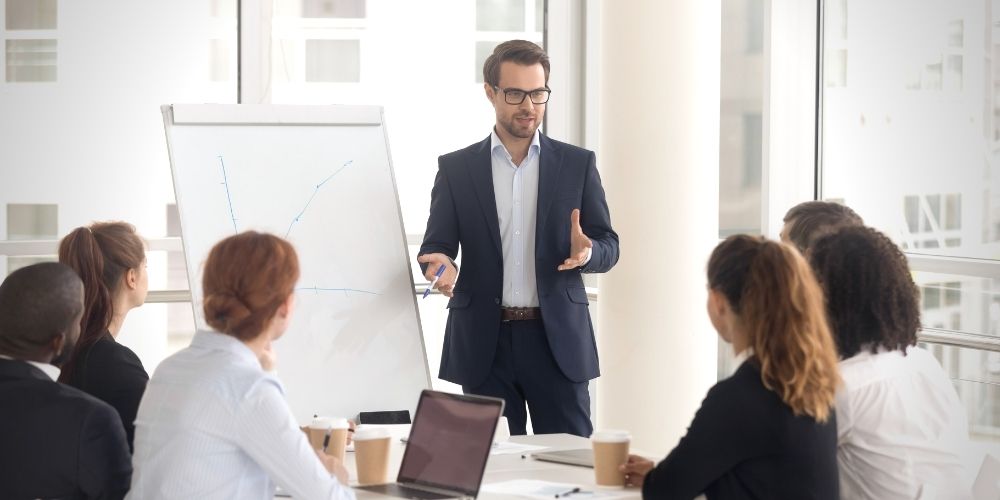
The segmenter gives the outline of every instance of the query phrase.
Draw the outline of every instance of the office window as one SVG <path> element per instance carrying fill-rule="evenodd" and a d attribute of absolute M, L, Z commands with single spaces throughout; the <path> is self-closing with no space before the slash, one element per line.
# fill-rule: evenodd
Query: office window
<path fill-rule="evenodd" d="M 364 18 L 366 10 L 366 0 L 302 0 L 302 9 L 303 17 L 308 18 Z"/>
<path fill-rule="evenodd" d="M 58 234 L 58 206 L 54 204 L 25 204 L 11 203 L 6 206 L 7 222 L 7 232 L 6 239 L 11 240 L 36 240 L 55 239 Z"/>
<path fill-rule="evenodd" d="M 5 0 L 2 37 L 5 49 L 5 79 L 0 82 L 0 164 L 3 170 L 0 192 L 0 206 L 7 208 L 7 239 L 25 238 L 57 240 L 74 228 L 96 221 L 124 220 L 135 225 L 140 236 L 155 240 L 167 234 L 163 210 L 174 198 L 160 106 L 166 103 L 235 103 L 236 0 L 178 0 L 167 2 L 131 2 L 116 0 L 61 1 L 30 1 L 31 6 L 46 5 L 38 23 L 24 24 L 22 15 L 11 17 L 11 9 L 20 9 L 25 1 Z M 137 353 L 150 373 L 167 353 L 168 306 L 148 304 L 132 312 L 124 324 L 121 339 Z M 150 250 L 147 254 L 151 290 L 163 290 L 168 275 L 166 252 Z M 24 200 L 45 200 L 52 208 L 33 210 L 27 219 L 8 207 Z M 6 258 L 8 269 L 38 258 L 29 255 Z M 54 81 L 58 75 L 58 85 L 26 85 L 22 81 Z"/>
<path fill-rule="evenodd" d="M 52 30 L 57 28 L 57 0 L 5 0 L 5 26 L 7 30 Z"/>
<path fill-rule="evenodd" d="M 484 77 L 482 69 L 486 60 L 492 53 L 494 49 L 502 40 L 500 41 L 477 41 L 475 45 L 476 51 L 475 61 L 472 69 L 474 73 L 476 83 L 484 83 Z"/>
<path fill-rule="evenodd" d="M 822 96 L 821 197 L 838 198 L 858 212 L 867 223 L 886 233 L 917 263 L 914 278 L 921 291 L 922 325 L 927 332 L 1000 336 L 1000 280 L 992 278 L 994 266 L 1000 266 L 1000 146 L 997 123 L 1000 107 L 1000 73 L 995 55 L 1000 44 L 1000 11 L 990 1 L 960 2 L 929 0 L 914 10 L 908 1 L 851 2 L 848 10 L 842 0 L 825 2 L 824 90 Z M 997 382 L 995 353 L 933 345 L 932 350 L 954 379 L 962 401 L 966 402 L 974 436 L 996 435 L 1000 413 L 993 387 Z M 969 274 L 942 274 L 920 270 L 921 259 L 943 259 L 969 266 Z"/>
<path fill-rule="evenodd" d="M 57 41 L 52 39 L 9 39 L 5 41 L 6 53 L 6 82 L 10 83 L 17 82 L 55 82 L 57 78 L 56 53 Z"/>
<path fill-rule="evenodd" d="M 306 40 L 306 68 L 305 82 L 347 82 L 356 83 L 361 81 L 361 49 L 359 40 Z"/>
<path fill-rule="evenodd" d="M 481 31 L 499 31 L 516 32 L 525 31 L 525 0 L 476 0 L 476 30 Z"/>
<path fill-rule="evenodd" d="M 762 51 L 764 32 L 764 5 L 760 0 L 724 0 L 722 4 L 720 135 L 720 193 L 719 217 L 720 237 L 741 233 L 760 233 L 762 220 L 761 189 L 763 161 L 763 84 L 764 60 Z"/>

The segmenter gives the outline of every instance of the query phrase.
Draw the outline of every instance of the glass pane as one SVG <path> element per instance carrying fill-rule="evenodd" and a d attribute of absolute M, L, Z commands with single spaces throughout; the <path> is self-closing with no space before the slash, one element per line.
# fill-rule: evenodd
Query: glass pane
<path fill-rule="evenodd" d="M 545 14 L 546 0 L 535 0 L 535 31 L 541 32 L 544 31 L 545 21 Z"/>
<path fill-rule="evenodd" d="M 303 17 L 310 18 L 365 18 L 366 0 L 302 0 L 302 9 Z"/>
<path fill-rule="evenodd" d="M 483 66 L 486 60 L 492 53 L 494 49 L 501 41 L 477 41 L 475 47 L 476 47 L 474 64 L 472 69 L 474 73 L 476 83 L 484 83 Z"/>
<path fill-rule="evenodd" d="M 6 40 L 6 82 L 55 82 L 57 73 L 56 65 L 57 59 L 57 41 L 53 39 L 18 39 L 14 40 Z"/>
<path fill-rule="evenodd" d="M 958 347 L 921 343 L 920 347 L 925 348 L 935 356 L 953 381 L 960 399 L 964 405 L 969 423 L 970 438 L 974 441 L 991 443 L 995 447 L 1000 441 L 1000 353 Z M 971 470 L 978 470 L 978 461 Z"/>
<path fill-rule="evenodd" d="M 44 30 L 57 28 L 57 0 L 6 0 L 5 11 L 5 24 L 7 30 Z"/>
<path fill-rule="evenodd" d="M 224 82 L 230 80 L 231 76 L 231 53 L 228 39 L 213 39 L 209 41 L 209 50 L 210 54 L 209 61 L 209 66 L 210 80 L 214 82 Z"/>
<path fill-rule="evenodd" d="M 1000 336 L 1000 279 L 916 272 L 913 278 L 921 290 L 922 323 L 924 327 L 978 334 Z"/>
<path fill-rule="evenodd" d="M 539 31 L 492 32 L 484 33 L 476 30 L 477 1 L 450 2 L 447 8 L 428 8 L 428 3 L 409 0 L 386 0 L 367 2 L 364 19 L 303 18 L 301 0 L 274 0 L 271 61 L 272 101 L 276 104 L 380 104 L 384 106 L 389 141 L 406 233 L 423 234 L 438 156 L 485 139 L 495 119 L 494 110 L 484 97 L 481 62 L 500 40 L 518 38 L 543 44 L 543 33 Z M 359 64 L 363 66 L 363 78 L 350 81 L 314 81 L 307 77 L 307 40 L 359 40 Z M 535 22 L 526 27 L 526 9 L 538 10 L 536 5 L 521 0 L 521 29 L 535 29 Z M 548 107 L 571 105 L 554 96 Z M 415 98 L 430 95 L 442 96 L 435 99 Z M 448 105 L 449 112 L 441 113 L 441 105 Z M 481 41 L 483 46 L 477 58 L 477 45 Z"/>
<path fill-rule="evenodd" d="M 976 1 L 927 0 L 916 10 L 909 1 L 851 2 L 849 10 L 839 1 L 825 2 L 825 88 L 822 105 L 822 198 L 841 198 L 870 224 L 888 234 L 908 252 L 991 259 L 1000 259 L 1000 92 L 1000 3 Z"/>
<path fill-rule="evenodd" d="M 7 240 L 41 240 L 58 238 L 58 206 L 53 204 L 7 204 Z"/>
<path fill-rule="evenodd" d="M 7 273 L 8 275 L 21 268 L 31 265 L 44 262 L 58 262 L 58 257 L 54 255 L 50 256 L 7 256 Z"/>
<path fill-rule="evenodd" d="M 762 52 L 764 7 L 762 0 L 723 0 L 722 5 L 720 136 L 720 191 L 719 216 L 720 238 L 739 233 L 761 233 L 761 182 L 763 155 L 763 76 L 764 64 Z"/>
<path fill-rule="evenodd" d="M 306 40 L 306 82 L 360 82 L 360 42 L 356 40 Z"/>
<path fill-rule="evenodd" d="M 516 32 L 525 30 L 525 0 L 476 0 L 476 29 L 480 31 L 501 31 Z"/>

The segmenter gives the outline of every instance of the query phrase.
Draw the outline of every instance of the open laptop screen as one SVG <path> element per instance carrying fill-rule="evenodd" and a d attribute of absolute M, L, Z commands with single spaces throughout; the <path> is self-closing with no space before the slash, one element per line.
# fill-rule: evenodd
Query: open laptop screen
<path fill-rule="evenodd" d="M 474 497 L 478 492 L 488 457 L 498 419 L 503 409 L 503 401 L 498 399 L 459 395 L 423 390 L 414 419 L 398 478 L 399 483 L 413 483 L 463 492 Z"/>

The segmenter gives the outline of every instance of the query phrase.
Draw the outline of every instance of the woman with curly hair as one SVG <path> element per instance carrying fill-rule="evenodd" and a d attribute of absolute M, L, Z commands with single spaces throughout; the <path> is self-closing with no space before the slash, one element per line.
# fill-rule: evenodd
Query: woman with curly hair
<path fill-rule="evenodd" d="M 815 241 L 810 248 L 810 261 L 825 292 L 829 322 L 837 344 L 844 387 L 837 395 L 838 458 L 842 498 L 856 499 L 937 498 L 968 498 L 969 492 L 960 458 L 968 437 L 966 415 L 949 377 L 930 353 L 915 346 L 920 325 L 919 292 L 912 279 L 905 256 L 887 236 L 871 228 L 860 226 L 842 228 Z"/>
<path fill-rule="evenodd" d="M 824 316 L 822 294 L 807 263 L 792 247 L 758 237 L 742 235 L 730 237 L 717 246 L 708 263 L 708 312 L 713 325 L 723 339 L 732 344 L 737 356 L 737 372 L 711 388 L 682 440 L 656 468 L 651 461 L 632 455 L 622 468 L 628 484 L 641 485 L 644 498 L 688 500 L 703 492 L 709 499 L 839 499 L 836 454 L 836 423 L 832 406 L 839 380 L 834 344 Z"/>

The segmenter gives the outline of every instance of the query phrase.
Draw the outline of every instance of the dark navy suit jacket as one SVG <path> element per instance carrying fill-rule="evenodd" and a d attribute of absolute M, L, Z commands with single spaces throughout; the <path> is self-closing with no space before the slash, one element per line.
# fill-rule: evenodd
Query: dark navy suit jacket
<path fill-rule="evenodd" d="M 541 136 L 536 223 L 536 282 L 544 326 L 550 347 L 562 372 L 573 382 L 582 382 L 599 376 L 598 355 L 581 272 L 606 272 L 616 264 L 619 254 L 618 236 L 611 227 L 610 216 L 593 152 Z M 500 328 L 500 311 L 503 286 L 502 250 L 492 176 L 490 137 L 484 141 L 439 157 L 439 168 L 432 194 L 429 218 L 420 254 L 441 253 L 455 259 L 461 247 L 461 273 L 450 302 L 439 377 L 471 388 L 480 385 L 490 373 Z M 557 267 L 570 255 L 570 213 L 576 208 L 581 210 L 581 228 L 593 242 L 592 257 L 584 268 L 558 272 Z"/>
<path fill-rule="evenodd" d="M 0 359 L 0 476 L 0 499 L 122 499 L 129 489 L 132 471 L 131 461 L 124 430 L 118 415 L 111 406 L 75 388 L 53 381 L 39 369 L 23 361 Z"/>

